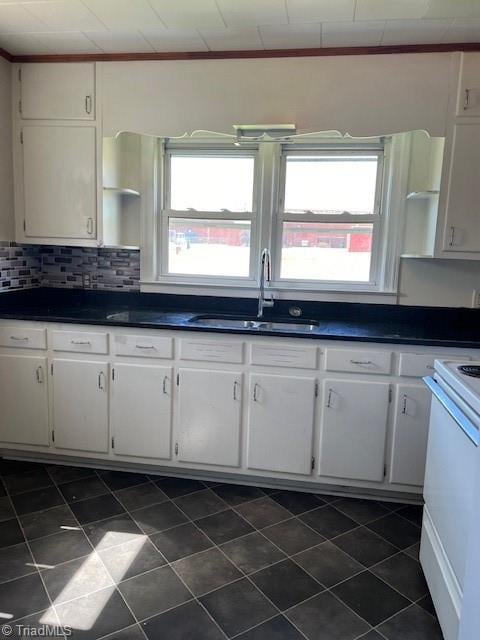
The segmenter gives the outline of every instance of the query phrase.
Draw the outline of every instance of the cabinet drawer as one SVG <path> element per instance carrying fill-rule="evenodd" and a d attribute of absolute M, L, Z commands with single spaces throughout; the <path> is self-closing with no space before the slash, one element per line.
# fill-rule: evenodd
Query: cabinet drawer
<path fill-rule="evenodd" d="M 46 340 L 46 329 L 25 328 L 17 326 L 8 326 L 6 327 L 0 327 L 0 346 L 7 347 L 25 348 L 32 349 L 46 349 L 47 345 Z"/>
<path fill-rule="evenodd" d="M 54 351 L 77 352 L 81 353 L 104 354 L 108 354 L 108 334 L 102 333 L 67 331 L 51 331 L 51 346 Z"/>
<path fill-rule="evenodd" d="M 219 362 L 234 363 L 243 363 L 244 342 L 231 343 L 214 340 L 189 340 L 187 339 L 180 342 L 180 358 L 183 360 L 191 360 Z"/>
<path fill-rule="evenodd" d="M 265 344 L 253 344 L 251 350 L 251 363 L 255 365 L 274 366 L 311 369 L 315 369 L 317 365 L 317 348 L 297 346 L 298 345 L 274 345 L 263 343 Z"/>
<path fill-rule="evenodd" d="M 173 358 L 173 342 L 172 338 L 166 337 L 138 335 L 114 335 L 114 349 L 116 355 L 144 357 L 149 358 Z"/>
<path fill-rule="evenodd" d="M 424 377 L 432 374 L 434 367 L 434 361 L 437 359 L 445 359 L 447 356 L 449 360 L 470 360 L 469 356 L 450 355 L 435 353 L 420 354 L 410 353 L 401 353 L 399 359 L 399 375 L 407 377 Z"/>
<path fill-rule="evenodd" d="M 373 374 L 389 374 L 391 370 L 392 353 L 388 351 L 358 350 L 354 350 L 328 349 L 326 353 L 326 362 L 325 367 L 327 371 L 338 371 L 362 373 Z"/>

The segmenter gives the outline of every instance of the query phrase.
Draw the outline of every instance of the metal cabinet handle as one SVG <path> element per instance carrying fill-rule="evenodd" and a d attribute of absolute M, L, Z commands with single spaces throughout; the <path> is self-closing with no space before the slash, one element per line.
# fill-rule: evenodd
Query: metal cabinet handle
<path fill-rule="evenodd" d="M 253 393 L 253 399 L 256 403 L 258 400 L 258 391 L 259 387 L 258 383 L 256 383 L 254 384 Z"/>
<path fill-rule="evenodd" d="M 153 350 L 156 348 L 152 345 L 139 345 L 137 344 L 135 345 L 137 349 L 146 350 Z"/>
<path fill-rule="evenodd" d="M 38 366 L 36 370 L 36 377 L 37 383 L 42 384 L 44 381 L 43 369 L 42 366 Z"/>
<path fill-rule="evenodd" d="M 450 237 L 449 246 L 454 246 L 455 234 L 455 228 L 454 226 L 450 226 Z"/>
<path fill-rule="evenodd" d="M 464 95 L 463 109 L 466 110 L 469 108 L 470 96 L 470 90 L 465 88 Z"/>
<path fill-rule="evenodd" d="M 369 360 L 367 361 L 355 360 L 351 359 L 350 361 L 352 364 L 359 365 L 372 365 L 373 363 L 373 362 Z"/>
<path fill-rule="evenodd" d="M 331 408 L 332 406 L 332 400 L 333 390 L 330 388 L 328 392 L 327 402 L 326 406 L 327 408 Z"/>
<path fill-rule="evenodd" d="M 100 390 L 105 391 L 105 375 L 103 371 L 101 371 L 98 375 L 98 387 Z"/>
<path fill-rule="evenodd" d="M 30 339 L 27 337 L 22 337 L 14 336 L 10 336 L 10 339 L 14 341 L 27 341 Z"/>
<path fill-rule="evenodd" d="M 233 400 L 237 401 L 237 387 L 239 383 L 235 380 L 233 384 Z"/>
<path fill-rule="evenodd" d="M 405 415 L 407 414 L 407 405 L 408 399 L 407 395 L 403 395 L 402 408 L 402 414 Z"/>
<path fill-rule="evenodd" d="M 86 95 L 85 98 L 85 110 L 87 114 L 91 114 L 92 110 L 92 96 L 90 95 Z"/>
<path fill-rule="evenodd" d="M 72 338 L 71 343 L 71 344 L 79 346 L 84 345 L 91 345 L 91 343 L 90 341 L 74 340 Z"/>
<path fill-rule="evenodd" d="M 94 223 L 93 218 L 89 217 L 88 219 L 87 217 L 87 233 L 92 236 L 94 228 Z"/>
<path fill-rule="evenodd" d="M 167 388 L 167 384 L 169 380 L 169 378 L 168 376 L 164 376 L 163 383 L 163 394 L 168 394 Z"/>

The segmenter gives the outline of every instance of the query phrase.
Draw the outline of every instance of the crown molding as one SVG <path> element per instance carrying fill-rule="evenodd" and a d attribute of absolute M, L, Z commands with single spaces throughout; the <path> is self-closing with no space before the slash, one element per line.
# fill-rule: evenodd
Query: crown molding
<path fill-rule="evenodd" d="M 0 47 L 0 56 L 10 62 L 13 62 L 13 56 L 9 52 L 4 49 Z"/>
<path fill-rule="evenodd" d="M 339 47 L 284 49 L 254 50 L 228 51 L 144 53 L 109 53 L 87 54 L 46 54 L 14 55 L 0 48 L 0 55 L 11 62 L 27 63 L 46 62 L 67 62 L 154 61 L 197 60 L 247 59 L 306 57 L 321 57 L 367 55 L 379 55 L 421 53 L 431 53 L 465 51 L 480 51 L 480 42 L 473 42 L 469 43 L 449 43 L 406 45 Z"/>

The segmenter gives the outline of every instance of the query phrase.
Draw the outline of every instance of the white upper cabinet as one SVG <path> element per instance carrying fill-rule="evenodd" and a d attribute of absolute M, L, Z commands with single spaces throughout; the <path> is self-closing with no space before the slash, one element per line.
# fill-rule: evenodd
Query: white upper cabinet
<path fill-rule="evenodd" d="M 177 408 L 178 412 L 178 460 L 184 462 L 238 467 L 240 463 L 240 430 L 243 376 L 240 372 L 181 368 L 178 375 L 179 388 Z"/>
<path fill-rule="evenodd" d="M 392 446 L 392 459 L 390 473 L 390 482 L 418 486 L 422 486 L 424 480 L 426 455 L 429 425 L 430 402 L 431 394 L 426 386 L 417 384 L 403 384 L 397 386 L 397 391 L 394 412 Z"/>
<path fill-rule="evenodd" d="M 460 80 L 457 101 L 457 116 L 464 117 L 480 116 L 480 76 L 479 72 L 480 64 L 480 53 L 476 52 L 470 53 L 463 53 L 460 74 Z"/>
<path fill-rule="evenodd" d="M 48 446 L 49 442 L 48 423 L 47 362 L 45 357 L 15 356 L 1 355 L 0 360 L 0 402 L 1 412 L 0 441 L 5 443 Z"/>
<path fill-rule="evenodd" d="M 114 452 L 119 455 L 167 459 L 171 457 L 172 392 L 172 367 L 129 364 L 116 364 L 112 375 L 110 415 Z"/>
<path fill-rule="evenodd" d="M 37 63 L 23 65 L 20 69 L 20 111 L 22 119 L 75 120 L 93 120 L 95 116 L 95 96 L 94 92 L 95 76 L 95 70 L 94 63 Z"/>
<path fill-rule="evenodd" d="M 354 380 L 339 380 L 327 379 L 324 383 L 324 399 L 320 441 L 319 475 L 331 477 L 381 482 L 384 476 L 384 455 L 387 427 L 387 418 L 389 402 L 389 384 L 385 382 L 366 382 Z"/>
<path fill-rule="evenodd" d="M 248 468 L 253 469 L 307 475 L 311 475 L 312 459 L 312 449 L 315 403 L 315 377 L 298 377 L 278 375 L 256 374 L 250 376 L 249 395 L 248 440 Z"/>
<path fill-rule="evenodd" d="M 445 199 L 445 213 L 442 249 L 447 252 L 475 253 L 480 251 L 480 121 L 460 122 L 455 125 L 453 133 L 451 159 L 447 179 Z"/>
<path fill-rule="evenodd" d="M 95 160 L 96 132 L 94 127 L 84 126 L 72 127 L 29 125 L 22 128 L 23 182 L 24 220 L 24 235 L 29 238 L 96 239 L 96 164 Z"/>

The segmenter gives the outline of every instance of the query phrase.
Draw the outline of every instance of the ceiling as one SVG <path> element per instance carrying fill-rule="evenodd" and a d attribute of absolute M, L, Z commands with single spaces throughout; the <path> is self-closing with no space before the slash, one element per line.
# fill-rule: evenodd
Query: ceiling
<path fill-rule="evenodd" d="M 137 53 L 277 49 L 480 42 L 480 0 L 0 0 L 0 46 L 14 55 L 33 54 L 66 54 Z"/>

